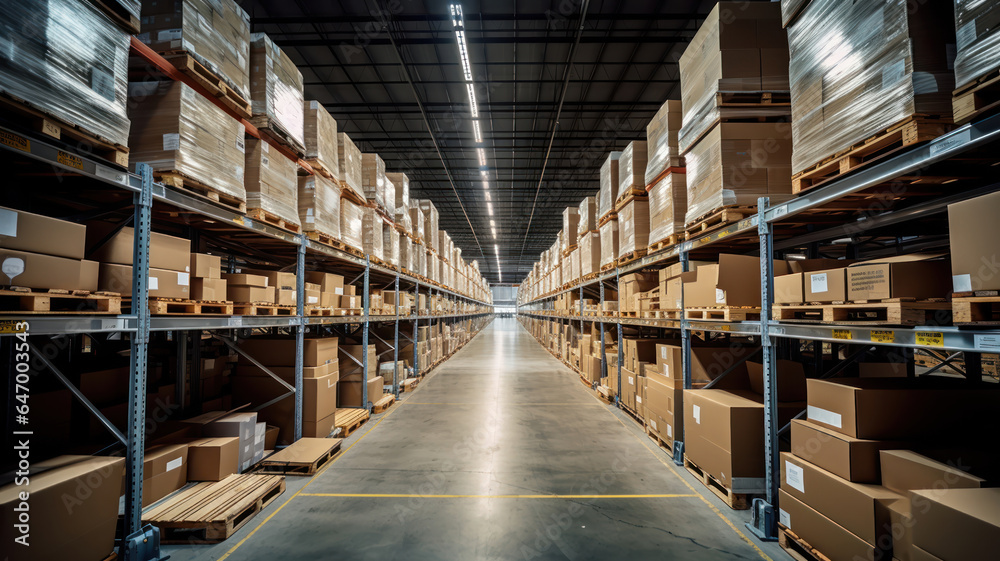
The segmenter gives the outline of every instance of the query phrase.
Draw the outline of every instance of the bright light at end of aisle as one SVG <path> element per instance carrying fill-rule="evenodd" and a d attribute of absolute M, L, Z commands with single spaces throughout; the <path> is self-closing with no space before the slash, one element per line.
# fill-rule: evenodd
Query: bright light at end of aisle
<path fill-rule="evenodd" d="M 487 202 L 488 211 L 488 215 L 493 216 L 493 210 L 491 202 Z"/>
<path fill-rule="evenodd" d="M 491 201 L 491 196 L 489 192 L 487 190 L 485 193 L 485 197 L 487 201 Z"/>

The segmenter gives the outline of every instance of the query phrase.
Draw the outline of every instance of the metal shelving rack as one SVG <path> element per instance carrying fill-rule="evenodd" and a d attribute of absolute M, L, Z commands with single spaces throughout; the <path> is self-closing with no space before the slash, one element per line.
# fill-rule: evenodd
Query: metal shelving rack
<path fill-rule="evenodd" d="M 173 316 L 151 317 L 147 306 L 135 305 L 131 313 L 119 315 L 4 315 L 0 324 L 0 336 L 20 333 L 18 322 L 28 322 L 31 335 L 53 336 L 70 334 L 121 333 L 131 341 L 127 431 L 123 434 L 40 352 L 44 364 L 91 414 L 119 440 L 126 458 L 126 489 L 124 533 L 126 539 L 141 532 L 143 462 L 146 398 L 147 350 L 151 332 L 176 332 L 178 345 L 178 396 L 184 397 L 187 332 L 229 332 L 235 337 L 261 329 L 293 329 L 296 340 L 295 384 L 281 383 L 295 393 L 295 440 L 302 437 L 303 340 L 307 330 L 358 324 L 366 350 L 372 325 L 392 323 L 395 335 L 391 346 L 393 363 L 399 361 L 399 335 L 414 345 L 414 371 L 418 373 L 416 336 L 418 323 L 483 317 L 492 314 L 492 304 L 486 299 L 475 298 L 371 262 L 367 256 L 361 257 L 253 219 L 162 183 L 154 183 L 151 167 L 139 163 L 132 174 L 72 149 L 28 135 L 29 143 L 0 143 L 0 150 L 15 159 L 41 164 L 56 173 L 77 177 L 108 190 L 129 192 L 132 196 L 134 237 L 132 293 L 134 302 L 145 302 L 148 296 L 149 240 L 153 224 L 153 208 L 161 205 L 195 216 L 201 221 L 199 227 L 216 230 L 223 227 L 262 242 L 273 243 L 294 255 L 297 283 L 295 315 L 278 316 Z M 305 313 L 304 275 L 310 256 L 333 262 L 333 266 L 312 266 L 308 269 L 341 273 L 341 267 L 361 272 L 363 279 L 363 316 L 310 316 Z M 401 282 L 413 286 L 414 314 L 400 316 L 397 299 L 395 315 L 369 315 L 371 282 L 375 279 L 391 281 L 398 291 Z M 419 297 L 422 291 L 429 296 L 438 294 L 453 302 L 478 306 L 473 313 L 419 314 Z M 189 80 L 143 46 L 138 54 L 159 59 L 158 66 L 167 65 L 166 74 L 176 80 Z M 200 346 L 192 346 L 192 391 L 196 383 Z M 24 133 L 0 126 L 0 133 L 9 138 L 20 138 Z M 395 367 L 391 390 L 398 396 L 400 376 Z M 412 337 L 400 331 L 400 324 L 413 323 Z M 368 371 L 368 357 L 365 351 L 359 365 L 364 373 Z M 366 384 L 362 384 L 364 402 L 370 409 Z M 281 379 L 264 367 L 264 371 L 281 382 Z"/>
<path fill-rule="evenodd" d="M 619 357 L 619 396 L 621 379 L 622 325 L 679 330 L 682 338 L 685 388 L 691 389 L 691 331 L 702 331 L 759 338 L 762 346 L 765 393 L 765 500 L 755 499 L 749 528 L 759 539 L 776 539 L 777 490 L 779 485 L 777 403 L 775 344 L 782 340 L 799 340 L 817 343 L 858 344 L 864 347 L 896 347 L 911 352 L 919 348 L 966 354 L 967 377 L 979 376 L 981 352 L 997 352 L 998 330 L 963 329 L 955 326 L 897 327 L 850 325 L 825 325 L 783 322 L 772 320 L 774 248 L 835 239 L 833 229 L 804 232 L 788 240 L 776 240 L 776 233 L 792 220 L 807 221 L 810 213 L 855 194 L 915 176 L 918 182 L 923 171 L 962 158 L 976 150 L 993 149 L 1000 143 L 1000 114 L 961 126 L 929 142 L 898 152 L 849 175 L 829 181 L 788 202 L 770 207 L 766 198 L 760 199 L 757 213 L 720 229 L 654 253 L 583 283 L 560 289 L 531 300 L 520 297 L 517 313 L 529 317 L 553 320 L 572 317 L 554 311 L 553 300 L 564 293 L 578 291 L 582 301 L 585 287 L 597 295 L 603 311 L 605 284 L 616 283 L 621 275 L 680 262 L 685 272 L 691 254 L 717 254 L 735 246 L 743 254 L 756 250 L 760 256 L 761 314 L 760 321 L 733 322 L 631 318 L 613 316 L 581 317 L 580 322 L 599 322 L 603 344 L 604 324 L 617 325 Z M 851 225 L 854 232 L 866 232 L 924 218 L 944 212 L 949 204 L 998 190 L 1000 184 L 993 183 L 955 191 L 897 210 L 873 212 Z M 683 441 L 677 440 L 674 449 L 674 462 L 683 462 Z M 602 367 L 607 373 L 606 346 L 602 344 Z M 738 241 L 745 245 L 733 246 Z"/>

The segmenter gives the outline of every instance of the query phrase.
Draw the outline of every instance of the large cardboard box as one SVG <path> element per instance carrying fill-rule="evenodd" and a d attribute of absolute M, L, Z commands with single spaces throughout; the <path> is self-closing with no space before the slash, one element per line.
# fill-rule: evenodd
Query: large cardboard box
<path fill-rule="evenodd" d="M 761 303 L 760 292 L 759 258 L 753 256 L 726 254 L 720 254 L 718 264 L 702 265 L 693 270 L 682 274 L 685 307 L 713 307 L 722 305 L 727 306 L 760 307 Z M 775 276 L 787 273 L 789 267 L 785 261 L 774 261 Z"/>
<path fill-rule="evenodd" d="M 82 456 L 61 456 L 33 463 L 33 472 L 25 485 L 6 484 L 0 487 L 0 517 L 3 521 L 0 531 L 5 557 L 11 561 L 33 561 L 55 559 L 75 559 L 96 561 L 104 559 L 114 551 L 119 502 L 125 466 L 125 458 Z M 25 508 L 30 508 L 28 532 L 23 533 L 15 525 Z M 27 547 L 17 544 L 14 539 L 27 534 Z M 27 494 L 29 498 L 26 506 L 21 494 Z"/>
<path fill-rule="evenodd" d="M 940 255 L 934 254 L 914 254 L 861 262 L 853 264 L 847 268 L 848 298 L 853 301 L 860 300 L 874 300 L 896 298 L 914 298 L 921 299 L 946 297 L 951 290 L 950 265 L 948 259 L 939 259 Z"/>
<path fill-rule="evenodd" d="M 804 368 L 801 362 L 789 360 L 777 360 L 775 374 L 777 402 L 791 402 L 806 401 L 806 378 Z M 763 376 L 763 364 L 749 359 L 746 363 L 748 379 L 751 391 L 759 395 L 763 396 L 765 392 L 765 386 Z"/>
<path fill-rule="evenodd" d="M 915 522 L 914 541 L 915 546 L 944 560 L 966 560 L 995 558 L 997 545 L 1000 541 L 1000 488 L 979 489 L 936 489 L 911 491 L 910 496 L 914 507 L 912 513 Z"/>
<path fill-rule="evenodd" d="M 190 274 L 186 272 L 179 272 L 175 270 L 167 270 L 150 267 L 148 279 L 148 293 L 150 297 L 186 299 L 190 297 Z M 99 290 L 121 293 L 123 297 L 130 297 L 132 293 L 132 266 L 106 263 L 100 263 Z"/>
<path fill-rule="evenodd" d="M 602 165 L 600 171 L 600 185 L 597 202 L 598 205 L 597 216 L 599 220 L 614 210 L 615 205 L 618 195 L 619 163 L 622 152 L 613 151 L 609 153 L 608 157 Z"/>
<path fill-rule="evenodd" d="M 0 262 L 3 272 L 0 276 L 0 285 L 10 285 L 41 289 L 55 289 L 96 291 L 98 287 L 98 276 L 99 264 L 94 261 L 71 259 L 7 249 L 0 249 Z M 129 290 L 132 284 L 130 278 L 128 285 Z"/>
<path fill-rule="evenodd" d="M 672 445 L 675 439 L 683 436 L 683 389 L 674 387 L 663 378 L 655 373 L 649 373 L 647 368 L 645 395 L 645 418 L 647 425 L 659 435 L 661 439 Z"/>
<path fill-rule="evenodd" d="M 979 488 L 985 486 L 985 480 L 943 463 L 934 460 L 910 450 L 882 450 L 880 454 L 882 481 L 882 485 L 899 493 L 905 493 L 911 490 L 957 488 Z"/>
<path fill-rule="evenodd" d="M 221 279 L 221 257 L 217 255 L 213 255 L 197 253 L 192 253 L 190 271 L 192 277 L 198 277 L 206 279 Z"/>
<path fill-rule="evenodd" d="M 753 347 L 707 346 L 692 346 L 691 361 L 692 383 L 696 388 L 712 381 L 730 368 L 735 366 L 734 370 L 726 379 L 734 382 L 739 378 L 745 379 L 747 375 L 746 362 L 740 364 L 741 359 L 757 350 Z M 682 348 L 679 344 L 669 343 L 657 345 L 655 359 L 658 371 L 672 387 L 683 389 Z M 741 384 L 739 389 L 749 389 L 749 385 Z"/>
<path fill-rule="evenodd" d="M 232 381 L 234 399 L 238 402 L 250 402 L 253 406 L 258 406 L 282 395 L 289 390 L 265 373 L 253 367 L 240 367 Z M 303 378 L 303 419 L 310 421 L 320 420 L 335 412 L 337 401 L 337 384 L 340 376 L 336 373 L 317 378 Z M 286 368 L 273 372 L 289 384 L 294 384 L 294 372 Z M 265 415 L 264 420 L 276 424 L 269 416 Z M 294 405 L 294 396 L 289 396 L 288 400 Z"/>
<path fill-rule="evenodd" d="M 229 285 L 227 288 L 227 296 L 229 300 L 239 303 L 256 303 L 273 304 L 276 300 L 276 291 L 275 287 L 260 287 L 241 285 Z"/>
<path fill-rule="evenodd" d="M 636 198 L 626 204 L 619 212 L 620 241 L 618 257 L 624 257 L 638 251 L 645 251 L 649 242 L 650 216 L 649 203 L 648 199 L 640 199 Z"/>
<path fill-rule="evenodd" d="M 188 443 L 188 469 L 187 477 L 189 481 L 220 481 L 231 474 L 238 473 L 239 467 L 239 439 L 235 437 L 199 438 Z"/>
<path fill-rule="evenodd" d="M 774 277 L 774 303 L 779 304 L 800 304 L 806 301 L 804 296 L 803 277 L 803 273 L 792 273 Z"/>
<path fill-rule="evenodd" d="M 1000 210 L 1000 193 L 992 193 L 981 197 L 948 205 L 948 212 L 953 290 L 957 292 L 992 290 L 1000 290 L 1000 266 L 995 258 L 1000 252 L 1000 225 L 995 218 Z"/>
<path fill-rule="evenodd" d="M 9 249 L 80 260 L 85 257 L 86 226 L 84 225 L 0 206 L 0 249 Z"/>
<path fill-rule="evenodd" d="M 295 364 L 296 342 L 294 338 L 254 338 L 241 348 L 250 355 L 265 366 L 290 366 Z M 321 366 L 338 360 L 338 337 L 323 337 L 321 338 L 306 338 L 303 343 L 303 365 L 309 367 Z"/>
<path fill-rule="evenodd" d="M 790 530 L 829 559 L 851 561 L 858 559 L 889 561 L 890 555 L 891 543 L 876 547 L 850 532 L 830 519 L 784 491 L 779 490 L 779 525 Z"/>
<path fill-rule="evenodd" d="M 845 435 L 806 420 L 794 419 L 791 425 L 791 452 L 801 458 L 840 477 L 852 482 L 878 484 L 881 480 L 879 450 L 899 448 L 906 445 L 898 441 L 874 440 L 859 439 Z"/>
<path fill-rule="evenodd" d="M 188 444 L 165 444 L 147 448 L 144 453 L 143 466 L 143 487 L 142 500 L 144 508 L 187 484 L 188 458 Z"/>
<path fill-rule="evenodd" d="M 94 247 L 110 234 L 115 225 L 105 222 L 92 222 L 87 227 L 87 248 L 93 248 L 89 258 L 100 262 L 124 265 L 132 265 L 134 240 L 134 229 L 130 227 L 123 228 L 99 247 Z M 190 272 L 191 259 L 190 240 L 153 232 L 149 241 L 149 266 L 153 268 L 185 272 Z"/>

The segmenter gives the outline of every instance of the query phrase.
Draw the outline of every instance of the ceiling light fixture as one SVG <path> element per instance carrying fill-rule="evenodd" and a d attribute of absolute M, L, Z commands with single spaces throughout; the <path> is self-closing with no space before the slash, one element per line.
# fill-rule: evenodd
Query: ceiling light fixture
<path fill-rule="evenodd" d="M 478 120 L 474 120 L 473 123 L 474 137 L 476 143 L 482 143 L 482 139 L 481 128 Z"/>
<path fill-rule="evenodd" d="M 488 215 L 493 216 L 493 210 L 491 202 L 487 202 L 488 211 Z"/>
<path fill-rule="evenodd" d="M 487 201 L 491 201 L 491 196 L 489 192 L 488 191 L 485 193 L 485 197 Z"/>
<path fill-rule="evenodd" d="M 476 150 L 480 166 L 485 166 L 486 164 L 486 160 L 485 151 L 481 148 L 477 148 Z"/>

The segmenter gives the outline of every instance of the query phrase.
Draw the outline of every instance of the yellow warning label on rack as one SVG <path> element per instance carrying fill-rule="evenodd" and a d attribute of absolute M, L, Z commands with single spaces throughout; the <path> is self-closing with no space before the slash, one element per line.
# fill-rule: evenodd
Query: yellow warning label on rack
<path fill-rule="evenodd" d="M 853 333 L 849 330 L 839 330 L 835 329 L 833 332 L 833 338 L 843 340 L 853 340 Z"/>
<path fill-rule="evenodd" d="M 872 330 L 871 333 L 871 341 L 879 343 L 894 343 L 895 338 L 894 337 L 895 334 L 894 331 L 888 330 Z"/>
<path fill-rule="evenodd" d="M 0 334 L 4 334 L 23 333 L 28 331 L 28 325 L 26 322 L 17 320 L 0 320 Z"/>
<path fill-rule="evenodd" d="M 924 332 L 918 331 L 915 335 L 915 343 L 921 346 L 940 347 L 944 347 L 943 333 L 939 332 Z"/>
<path fill-rule="evenodd" d="M 58 163 L 81 170 L 83 169 L 83 160 L 78 156 L 61 151 L 58 151 L 57 158 Z"/>
<path fill-rule="evenodd" d="M 24 138 L 6 131 L 0 131 L 0 143 L 22 151 L 30 152 L 31 148 L 30 140 Z"/>

